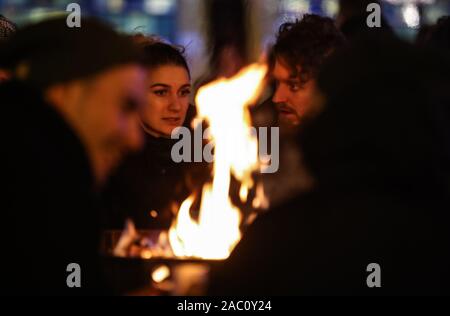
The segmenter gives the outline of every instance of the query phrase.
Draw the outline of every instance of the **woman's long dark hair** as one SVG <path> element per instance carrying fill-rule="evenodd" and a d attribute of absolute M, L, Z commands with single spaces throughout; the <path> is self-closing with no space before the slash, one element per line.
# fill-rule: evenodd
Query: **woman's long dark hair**
<path fill-rule="evenodd" d="M 168 44 L 157 38 L 153 37 L 146 37 L 142 35 L 135 35 L 135 41 L 142 47 L 144 54 L 144 60 L 147 67 L 151 68 L 155 68 L 159 66 L 168 65 L 173 65 L 180 66 L 186 69 L 190 77 L 190 70 L 184 55 L 184 47 L 180 46 L 176 46 Z"/>

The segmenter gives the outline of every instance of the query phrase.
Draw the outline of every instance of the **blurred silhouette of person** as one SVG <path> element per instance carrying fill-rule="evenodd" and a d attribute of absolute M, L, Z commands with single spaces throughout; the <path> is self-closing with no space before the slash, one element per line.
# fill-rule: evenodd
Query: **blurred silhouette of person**
<path fill-rule="evenodd" d="M 169 228 L 175 214 L 177 202 L 182 202 L 190 192 L 186 192 L 187 170 L 187 162 L 176 163 L 171 156 L 172 148 L 180 140 L 170 138 L 176 128 L 183 126 L 189 128 L 195 113 L 195 109 L 189 102 L 192 87 L 189 67 L 183 55 L 183 49 L 160 41 L 156 39 L 139 36 L 140 45 L 144 53 L 146 60 L 148 79 L 147 102 L 140 112 L 141 128 L 144 133 L 145 145 L 142 151 L 129 157 L 114 176 L 105 194 L 105 227 L 111 229 L 122 229 L 127 218 L 132 219 L 138 229 L 151 228 L 156 229 Z M 175 209 L 171 210 L 175 201 Z"/>
<path fill-rule="evenodd" d="M 4 17 L 4 16 L 0 15 L 0 49 L 1 51 L 2 47 L 8 38 L 9 38 L 15 33 L 17 29 L 16 25 Z M 4 81 L 8 79 L 10 75 L 8 70 L 6 69 L 1 69 L 0 67 L 0 84 Z"/>
<path fill-rule="evenodd" d="M 308 166 L 316 181 L 313 191 L 298 196 L 257 219 L 248 230 L 228 260 L 218 265 L 211 273 L 210 294 L 247 295 L 375 295 L 450 294 L 450 274 L 448 270 L 450 259 L 447 249 L 450 245 L 448 189 L 443 171 L 449 161 L 444 152 L 444 132 L 436 117 L 434 98 L 434 87 L 450 70 L 448 62 L 441 60 L 437 61 L 425 52 L 415 51 L 412 46 L 398 41 L 391 37 L 367 36 L 339 52 L 327 62 L 318 78 L 317 83 L 323 110 L 316 118 L 304 124 L 298 138 Z M 373 262 L 381 268 L 381 287 L 371 288 L 373 279 L 369 267 Z"/>
<path fill-rule="evenodd" d="M 416 46 L 429 52 L 430 58 L 438 62 L 444 59 L 448 64 L 450 57 L 450 16 L 444 16 L 439 18 L 436 24 L 429 26 L 419 34 L 416 40 Z M 436 70 L 441 77 L 440 80 L 436 80 L 433 89 L 434 93 L 431 99 L 435 106 L 436 116 L 438 122 L 443 128 L 445 132 L 443 134 L 447 136 L 445 140 L 447 151 L 447 157 L 450 157 L 450 127 L 448 122 L 450 122 L 450 74 L 447 72 L 438 70 L 441 66 L 437 65 Z M 450 166 L 448 166 L 445 173 L 450 177 Z M 449 186 L 449 193 L 450 191 L 450 184 Z"/>
<path fill-rule="evenodd" d="M 416 36 L 415 41 L 416 45 L 420 47 L 426 45 L 426 44 L 429 40 L 429 34 L 430 34 L 433 27 L 432 25 L 424 24 L 422 24 Z"/>
<path fill-rule="evenodd" d="M 197 80 L 195 84 L 196 89 L 205 84 L 222 77 L 230 78 L 248 63 L 248 33 L 247 35 L 248 4 L 246 0 L 212 0 L 205 3 L 206 9 L 208 48 L 210 52 L 208 69 L 206 73 Z"/>
<path fill-rule="evenodd" d="M 450 16 L 444 16 L 439 18 L 436 24 L 431 26 L 427 26 L 422 32 L 418 34 L 417 43 L 419 46 L 441 51 L 448 54 L 448 52 L 450 49 Z"/>
<path fill-rule="evenodd" d="M 0 96 L 3 112 L 2 137 L 4 164 L 3 178 L 7 184 L 2 202 L 2 221 L 1 238 L 5 241 L 4 258 L 1 263 L 1 292 L 6 294 L 67 295 L 101 294 L 108 290 L 107 281 L 103 280 L 99 261 L 100 215 L 97 196 L 112 171 L 128 153 L 140 149 L 143 144 L 138 111 L 146 102 L 146 77 L 139 51 L 128 37 L 120 35 L 106 25 L 93 19 L 82 19 L 82 28 L 67 28 L 66 18 L 57 18 L 22 28 L 7 44 L 0 59 L 7 69 L 13 69 L 12 79 L 0 87 Z M 67 268 L 70 263 L 78 264 L 81 270 L 81 287 L 69 288 L 70 272 Z"/>
<path fill-rule="evenodd" d="M 341 31 L 349 41 L 351 41 L 368 33 L 368 32 L 387 33 L 394 34 L 388 22 L 382 14 L 381 16 L 381 28 L 376 27 L 370 28 L 367 24 L 367 19 L 372 11 L 368 12 L 367 8 L 369 4 L 377 4 L 381 7 L 381 2 L 378 0 L 339 0 L 339 10 L 336 22 Z"/>

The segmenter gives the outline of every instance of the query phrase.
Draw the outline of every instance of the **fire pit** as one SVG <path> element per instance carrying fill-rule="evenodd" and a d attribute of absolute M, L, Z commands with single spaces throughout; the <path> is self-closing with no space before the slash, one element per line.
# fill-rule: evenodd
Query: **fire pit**
<path fill-rule="evenodd" d="M 230 189 L 233 178 L 239 183 L 238 198 L 242 204 L 263 205 L 264 195 L 253 178 L 253 174 L 260 171 L 261 163 L 258 154 L 258 145 L 257 136 L 253 133 L 249 108 L 259 94 L 267 69 L 267 65 L 253 64 L 244 69 L 233 78 L 217 80 L 200 88 L 196 98 L 198 116 L 195 121 L 198 127 L 205 121 L 209 127 L 210 140 L 214 145 L 212 182 L 204 185 L 200 195 L 193 194 L 182 203 L 175 220 L 168 231 L 137 231 L 132 223 L 128 222 L 123 232 L 110 232 L 106 235 L 104 248 L 109 268 L 109 278 L 116 283 L 116 289 L 122 292 L 132 289 L 151 285 L 156 293 L 173 294 L 177 295 L 204 294 L 209 267 L 219 260 L 226 260 L 242 237 L 241 227 L 244 221 L 241 210 L 230 195 Z M 254 197 L 249 193 L 253 190 L 260 194 Z M 193 218 L 192 212 L 199 215 Z"/>
<path fill-rule="evenodd" d="M 203 295 L 206 291 L 209 270 L 219 260 L 208 260 L 197 258 L 181 258 L 174 256 L 150 256 L 146 255 L 150 249 L 141 248 L 139 253 L 136 248 L 135 254 L 130 253 L 124 256 L 118 256 L 113 253 L 120 239 L 124 232 L 118 231 L 104 231 L 102 246 L 103 260 L 103 265 L 106 270 L 106 276 L 115 292 L 123 294 L 138 295 Z M 138 231 L 139 236 L 146 236 L 146 238 L 154 238 L 155 244 L 163 231 Z"/>

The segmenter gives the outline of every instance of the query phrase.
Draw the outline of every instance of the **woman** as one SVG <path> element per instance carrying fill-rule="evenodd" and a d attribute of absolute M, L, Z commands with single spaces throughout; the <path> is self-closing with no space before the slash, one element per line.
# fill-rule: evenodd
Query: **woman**
<path fill-rule="evenodd" d="M 140 36 L 135 39 L 142 45 L 148 67 L 148 103 L 140 112 L 141 122 L 145 137 L 145 145 L 143 151 L 129 158 L 117 172 L 104 196 L 105 211 L 105 223 L 107 229 L 122 229 L 127 217 L 133 220 L 137 228 L 143 229 L 154 228 L 168 228 L 173 220 L 174 211 L 178 208 L 177 204 L 186 198 L 189 190 L 185 187 L 185 181 L 187 177 L 185 164 L 175 163 L 171 157 L 171 148 L 178 140 L 171 139 L 171 134 L 178 126 L 189 126 L 195 112 L 194 107 L 189 104 L 191 89 L 189 68 L 181 50 L 168 44 Z"/>

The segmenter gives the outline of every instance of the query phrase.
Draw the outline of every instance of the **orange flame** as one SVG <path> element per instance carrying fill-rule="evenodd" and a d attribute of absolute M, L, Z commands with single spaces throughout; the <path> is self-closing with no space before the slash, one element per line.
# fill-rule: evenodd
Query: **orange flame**
<path fill-rule="evenodd" d="M 215 145 L 213 175 L 213 183 L 204 185 L 202 195 L 198 222 L 191 218 L 190 209 L 194 201 L 194 196 L 190 197 L 183 202 L 180 209 L 176 220 L 169 231 L 169 240 L 174 254 L 179 257 L 196 257 L 206 259 L 226 259 L 241 238 L 240 226 L 242 218 L 240 210 L 232 204 L 229 195 L 231 173 L 242 183 L 239 193 L 241 201 L 246 203 L 249 191 L 254 185 L 251 174 L 259 168 L 257 136 L 251 133 L 251 121 L 248 107 L 254 101 L 261 91 L 263 80 L 267 72 L 267 65 L 253 64 L 244 69 L 234 77 L 227 79 L 220 79 L 201 88 L 198 93 L 196 99 L 199 120 L 206 120 L 209 124 L 211 138 Z"/>

